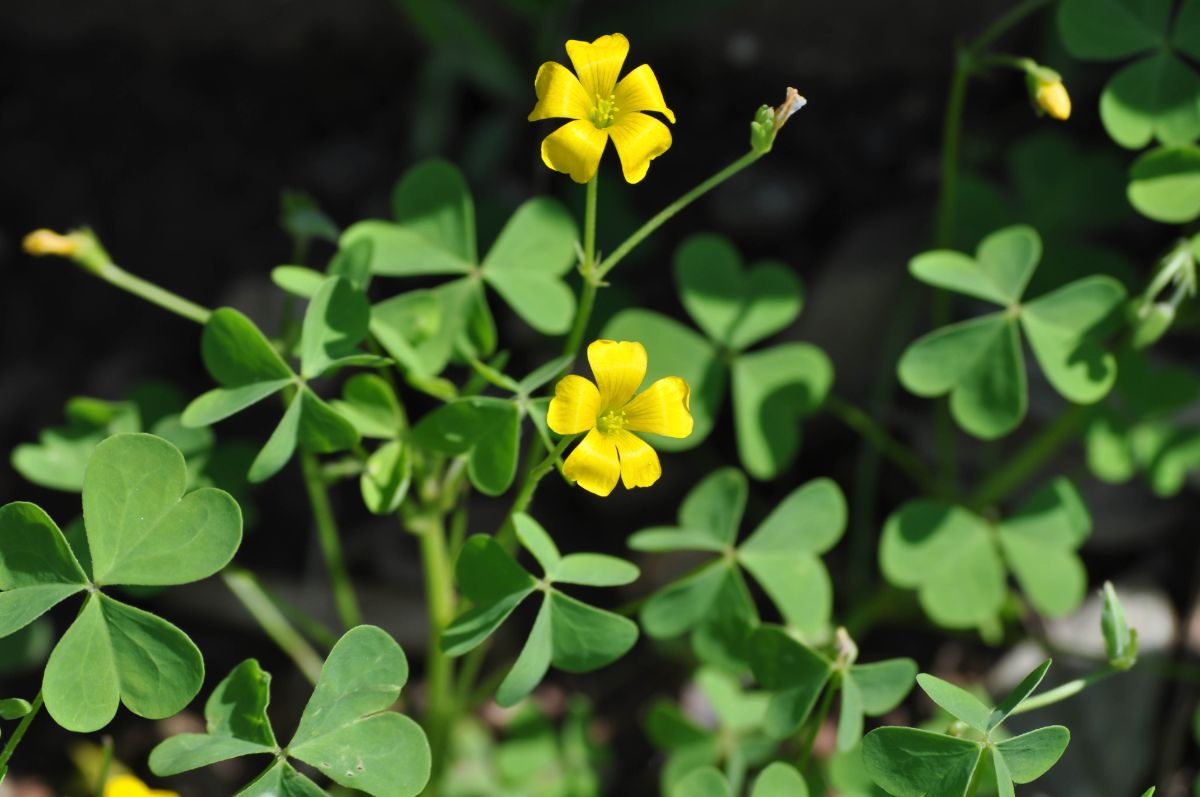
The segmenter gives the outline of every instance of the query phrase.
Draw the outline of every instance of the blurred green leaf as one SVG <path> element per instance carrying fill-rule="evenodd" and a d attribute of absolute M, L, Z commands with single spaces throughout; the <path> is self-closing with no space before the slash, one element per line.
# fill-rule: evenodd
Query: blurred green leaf
<path fill-rule="evenodd" d="M 1160 147 L 1143 154 L 1131 167 L 1128 198 L 1135 208 L 1147 218 L 1165 223 L 1187 223 L 1200 216 L 1200 148 L 1192 146 Z"/>
<path fill-rule="evenodd" d="M 400 440 L 390 440 L 368 456 L 365 469 L 360 478 L 360 489 L 366 506 L 372 514 L 387 515 L 397 511 L 408 493 L 412 474 L 412 461 L 408 445 Z"/>
<path fill-rule="evenodd" d="M 1191 66 L 1164 49 L 1124 67 L 1108 83 L 1100 98 L 1100 115 L 1105 128 L 1116 143 L 1128 149 L 1141 149 L 1155 140 L 1166 145 L 1190 144 L 1200 133 L 1200 79 Z"/>
<path fill-rule="evenodd" d="M 285 190 L 281 194 L 280 213 L 280 223 L 286 232 L 294 238 L 306 243 L 311 238 L 336 243 L 339 233 L 337 225 L 321 210 L 316 201 L 310 194 L 301 191 Z"/>
<path fill-rule="evenodd" d="M 1106 656 L 1110 666 L 1123 670 L 1131 668 L 1138 657 L 1137 632 L 1129 627 L 1123 607 L 1111 582 L 1105 581 L 1103 588 L 1103 606 L 1101 618 L 1101 629 L 1105 644 Z"/>
<path fill-rule="evenodd" d="M 764 768 L 755 781 L 749 797 L 808 797 L 809 791 L 803 776 L 792 766 L 783 762 L 775 762 Z"/>
<path fill-rule="evenodd" d="M 1058 9 L 1058 25 L 1066 48 L 1074 57 L 1092 60 L 1119 60 L 1160 45 L 1165 37 L 1171 9 L 1171 0 L 1063 0 Z"/>

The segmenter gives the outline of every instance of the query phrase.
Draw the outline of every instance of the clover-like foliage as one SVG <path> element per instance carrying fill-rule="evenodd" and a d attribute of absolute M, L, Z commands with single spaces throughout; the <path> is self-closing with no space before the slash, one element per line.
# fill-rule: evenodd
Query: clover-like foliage
<path fill-rule="evenodd" d="M 1172 0 L 1063 0 L 1058 11 L 1058 26 L 1066 49 L 1077 58 L 1100 61 L 1121 61 L 1137 57 L 1113 76 L 1101 95 L 1100 117 L 1113 141 L 1128 149 L 1140 149 L 1155 139 L 1166 145 L 1191 144 L 1200 134 L 1200 77 L 1181 54 L 1200 61 L 1200 1 L 1184 0 L 1174 21 L 1171 14 Z"/>
<path fill-rule="evenodd" d="M 1108 399 L 1093 412 L 1085 436 L 1088 467 L 1096 477 L 1111 483 L 1123 483 L 1141 473 L 1156 496 L 1167 497 L 1177 494 L 1183 487 L 1188 474 L 1200 468 L 1200 427 L 1182 421 L 1179 416 L 1200 399 L 1200 381 L 1189 369 L 1172 365 L 1154 366 L 1144 352 L 1128 350 L 1119 357 L 1119 372 L 1116 384 Z"/>
<path fill-rule="evenodd" d="M 790 326 L 803 307 L 803 287 L 790 268 L 772 260 L 745 270 L 740 254 L 728 240 L 714 235 L 699 235 L 684 242 L 675 254 L 675 278 L 682 304 L 703 335 L 669 317 L 644 309 L 622 310 L 604 327 L 603 338 L 643 341 L 649 354 L 648 381 L 671 375 L 681 376 L 692 386 L 691 409 L 695 424 L 692 436 L 682 440 L 654 439 L 655 448 L 678 451 L 700 445 L 712 430 L 730 379 L 732 383 L 734 422 L 740 458 L 745 470 L 757 479 L 772 479 L 791 464 L 800 448 L 800 420 L 818 411 L 833 383 L 833 365 L 820 349 L 807 343 L 784 343 L 761 350 L 746 351 L 756 344 Z"/>
<path fill-rule="evenodd" d="M 200 651 L 183 632 L 163 619 L 110 597 L 101 589 L 117 585 L 176 586 L 213 575 L 229 562 L 241 542 L 241 509 L 228 493 L 209 487 L 186 493 L 187 469 L 182 454 L 167 441 L 148 434 L 120 434 L 100 442 L 88 462 L 82 493 L 87 550 L 73 550 L 57 525 L 36 505 L 19 501 L 0 508 L 0 638 L 13 634 L 71 595 L 87 592 L 83 607 L 50 655 L 43 677 L 44 704 L 57 723 L 71 731 L 90 732 L 104 727 L 114 717 L 119 701 L 139 716 L 156 719 L 177 713 L 197 694 L 205 672 Z"/>
<path fill-rule="evenodd" d="M 873 730 L 864 739 L 863 758 L 867 771 L 877 785 L 896 797 L 966 797 L 973 792 L 978 776 L 990 770 L 999 797 L 1015 797 L 1014 783 L 1029 783 L 1041 776 L 1055 764 L 1066 748 L 1071 735 L 1064 726 L 1046 726 L 1009 739 L 997 733 L 998 728 L 1037 688 L 1050 665 L 1048 659 L 1022 681 L 995 709 L 987 707 L 966 690 L 927 674 L 918 675 L 918 684 L 935 703 L 955 717 L 966 730 L 952 735 L 911 728 L 890 726 Z"/>
<path fill-rule="evenodd" d="M 847 505 L 839 487 L 828 479 L 816 479 L 791 492 L 743 542 L 737 542 L 748 490 L 746 477 L 738 469 L 724 468 L 709 475 L 691 490 L 680 506 L 677 527 L 646 529 L 629 538 L 629 547 L 643 552 L 692 551 L 710 552 L 719 555 L 698 570 L 660 589 L 644 603 L 640 620 L 648 636 L 667 639 L 693 630 L 693 646 L 708 661 L 739 666 L 745 662 L 745 645 L 751 631 L 759 624 L 758 614 L 741 571 L 748 571 L 767 593 L 788 625 L 810 638 L 826 633 L 832 607 L 832 590 L 829 575 L 819 556 L 836 544 L 845 530 Z"/>
<path fill-rule="evenodd" d="M 410 375 L 425 381 L 443 371 L 459 343 L 478 354 L 487 355 L 495 348 L 496 330 L 482 285 L 487 284 L 530 326 L 548 335 L 567 332 L 575 311 L 575 296 L 562 279 L 576 261 L 577 229 L 572 216 L 556 201 L 543 197 L 531 199 L 517 208 L 482 261 L 478 261 L 473 201 L 464 177 L 452 163 L 437 159 L 419 163 L 403 176 L 393 192 L 393 221 L 371 220 L 353 224 L 341 237 L 342 248 L 370 243 L 370 273 L 382 276 L 454 275 L 458 278 L 437 287 L 407 292 L 373 306 L 370 327 L 382 345 Z"/>
<path fill-rule="evenodd" d="M 1069 481 L 1062 477 L 1044 485 L 1013 516 L 995 523 L 963 507 L 930 498 L 906 502 L 887 519 L 879 549 L 879 561 L 885 577 L 896 586 L 918 590 L 919 603 L 931 619 L 944 627 L 961 628 L 985 625 L 994 622 L 1007 594 L 1006 573 L 1010 571 L 1033 606 L 1045 615 L 1058 616 L 1076 609 L 1086 591 L 1086 570 L 1075 551 L 1091 532 L 1091 519 L 1082 499 Z"/>
<path fill-rule="evenodd" d="M 521 653 L 498 688 L 496 700 L 501 706 L 513 706 L 539 684 L 551 665 L 568 672 L 588 672 L 610 664 L 630 650 L 637 640 L 637 625 L 622 616 L 590 606 L 561 592 L 555 585 L 620 586 L 636 580 L 640 571 L 629 562 L 607 555 L 584 553 L 561 555 L 548 533 L 530 516 L 520 513 L 514 516 L 517 536 L 522 546 L 532 554 L 544 573 L 538 580 L 518 564 L 504 548 L 487 535 L 474 535 L 465 542 L 456 565 L 456 578 L 461 592 L 473 604 L 442 632 L 441 646 L 449 656 L 460 656 L 475 648 L 494 632 L 524 600 L 537 591 L 543 594 L 541 605 Z"/>
<path fill-rule="evenodd" d="M 348 631 L 331 650 L 292 740 L 283 748 L 278 744 L 267 713 L 270 677 L 253 658 L 240 663 L 216 688 L 205 705 L 206 733 L 175 735 L 156 746 L 148 760 L 151 770 L 161 776 L 177 774 L 239 756 L 262 754 L 276 757 L 269 767 L 236 797 L 327 797 L 327 793 L 291 765 L 289 758 L 304 762 L 339 784 L 378 797 L 413 797 L 425 787 L 431 771 L 430 749 L 423 730 L 409 717 L 390 711 L 408 678 L 408 664 L 401 647 L 385 632 L 375 626 L 359 626 Z"/>
<path fill-rule="evenodd" d="M 765 721 L 765 728 L 772 737 L 782 739 L 793 734 L 809 716 L 825 688 L 841 692 L 841 705 L 837 733 L 837 750 L 847 752 L 857 746 L 862 737 L 865 716 L 879 716 L 895 708 L 911 690 L 918 666 L 911 659 L 899 658 L 864 664 L 855 663 L 855 655 L 840 655 L 832 661 L 778 627 L 764 625 L 756 630 L 750 640 L 750 663 L 757 682 L 772 693 Z"/>
<path fill-rule="evenodd" d="M 233 308 L 221 308 L 213 312 L 202 334 L 202 354 L 207 370 L 221 386 L 194 399 L 182 414 L 183 424 L 192 427 L 209 426 L 290 387 L 293 391 L 283 417 L 250 467 L 248 477 L 253 482 L 262 482 L 277 473 L 290 459 L 298 445 L 309 452 L 328 453 L 352 448 L 360 439 L 357 427 L 332 408 L 313 391 L 306 382 L 350 365 L 379 365 L 387 361 L 356 349 L 368 332 L 369 308 L 365 295 L 343 276 L 327 276 L 313 296 L 305 315 L 300 342 L 300 372 L 296 374 L 252 321 Z"/>
<path fill-rule="evenodd" d="M 910 345 L 898 363 L 898 377 L 909 391 L 928 398 L 949 394 L 951 413 L 963 429 L 980 438 L 993 439 L 1011 432 L 1025 416 L 1028 399 L 1021 330 L 1050 384 L 1068 400 L 1086 405 L 1102 399 L 1116 378 L 1116 359 L 1100 345 L 1126 294 L 1122 284 L 1102 274 L 1085 277 L 1030 301 L 1024 299 L 1025 289 L 1041 258 L 1041 241 L 1035 229 L 1020 225 L 998 231 L 981 241 L 974 258 L 949 250 L 936 250 L 920 254 L 909 263 L 912 275 L 924 283 L 1002 306 L 1001 310 L 934 330 Z"/>
<path fill-rule="evenodd" d="M 809 791 L 803 776 L 792 766 L 783 762 L 777 761 L 764 768 L 755 780 L 748 797 L 808 797 Z M 670 797 L 734 797 L 735 791 L 724 774 L 717 768 L 709 766 L 695 770 L 680 781 L 670 793 Z"/>
<path fill-rule="evenodd" d="M 391 384 L 378 375 L 362 372 L 348 379 L 344 385 L 341 399 L 331 401 L 330 405 L 344 418 L 350 421 L 362 438 L 385 441 L 368 456 L 365 468 L 360 476 L 360 489 L 365 505 L 374 514 L 385 515 L 396 511 L 407 496 L 412 476 L 412 458 L 409 444 L 404 435 L 406 421 L 403 410 Z"/>

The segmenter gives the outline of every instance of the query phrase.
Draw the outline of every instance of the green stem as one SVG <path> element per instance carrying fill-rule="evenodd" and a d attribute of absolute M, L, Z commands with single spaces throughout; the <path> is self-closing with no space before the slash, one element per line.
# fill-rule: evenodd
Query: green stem
<path fill-rule="evenodd" d="M 1020 704 L 1012 711 L 1011 715 L 1021 714 L 1054 704 L 1078 694 L 1090 686 L 1120 672 L 1120 670 L 1110 667 L 1106 667 L 1088 675 L 1072 680 L 1041 694 L 1031 697 Z"/>
<path fill-rule="evenodd" d="M 838 396 L 831 394 L 827 397 L 824 408 L 830 413 L 863 438 L 901 470 L 917 486 L 924 492 L 935 495 L 939 492 L 938 486 L 933 476 L 911 450 L 894 438 L 863 410 Z"/>
<path fill-rule="evenodd" d="M 998 503 L 1006 498 L 1040 470 L 1062 447 L 1073 439 L 1089 415 L 1089 407 L 1082 405 L 1073 405 L 1050 424 L 1045 427 L 1007 462 L 1004 467 L 992 474 L 970 497 L 969 502 L 972 506 L 983 507 Z"/>
<path fill-rule="evenodd" d="M 324 661 L 297 630 L 293 628 L 279 608 L 271 599 L 253 574 L 242 568 L 232 565 L 225 568 L 221 573 L 222 580 L 277 646 L 287 654 L 310 683 L 316 684 Z"/>
<path fill-rule="evenodd" d="M 109 283 L 169 311 L 200 324 L 205 324 L 211 315 L 211 311 L 124 270 L 111 262 L 90 271 Z"/>
<path fill-rule="evenodd" d="M 441 648 L 441 633 L 453 619 L 455 598 L 453 589 L 451 565 L 447 549 L 444 524 L 440 515 L 434 514 L 426 518 L 417 526 L 420 551 L 425 579 L 426 597 L 429 620 L 429 641 L 426 656 L 426 687 L 428 698 L 426 714 L 426 729 L 430 742 L 433 770 L 430 782 L 436 790 L 456 709 L 452 681 L 453 677 L 452 664 Z"/>
<path fill-rule="evenodd" d="M 95 797 L 103 797 L 107 783 L 113 755 L 113 738 L 109 735 L 105 735 L 103 739 L 102 756 L 101 764 L 96 784 Z"/>
<path fill-rule="evenodd" d="M 667 206 L 635 231 L 597 266 L 597 279 L 602 279 L 627 255 L 643 240 L 684 208 L 703 195 L 756 161 L 764 154 L 751 150 L 692 189 Z"/>
<path fill-rule="evenodd" d="M 822 701 L 803 745 L 803 751 L 798 762 L 798 768 L 802 773 L 810 758 L 818 736 L 831 708 L 834 695 L 837 690 L 836 685 L 831 681 L 826 687 Z"/>
<path fill-rule="evenodd" d="M 4 770 L 28 728 L 43 706 L 43 696 L 40 690 L 32 702 L 30 711 L 26 714 L 13 732 L 4 748 L 0 753 L 0 773 Z"/>
<path fill-rule="evenodd" d="M 969 49 L 971 53 L 977 53 L 1032 14 L 1053 2 L 1055 0 L 1025 0 L 1016 5 L 996 20 L 971 44 Z"/>
<path fill-rule="evenodd" d="M 583 259 L 580 265 L 583 284 L 572 327 L 567 337 L 563 350 L 564 354 L 574 355 L 580 348 L 593 307 L 598 286 L 596 274 L 595 246 L 598 183 L 598 173 L 587 184 L 584 223 Z"/>
<path fill-rule="evenodd" d="M 308 494 L 317 530 L 318 539 L 327 568 L 336 606 L 343 629 L 347 630 L 361 624 L 361 614 L 345 564 L 338 529 L 319 461 L 314 453 L 301 450 L 299 453 L 306 490 Z"/>
<path fill-rule="evenodd" d="M 579 435 L 569 435 L 560 439 L 554 449 L 541 461 L 528 472 L 519 489 L 500 529 L 495 536 L 497 542 L 507 548 L 511 547 L 515 532 L 513 517 L 527 508 L 541 479 L 553 470 L 559 457 Z"/>

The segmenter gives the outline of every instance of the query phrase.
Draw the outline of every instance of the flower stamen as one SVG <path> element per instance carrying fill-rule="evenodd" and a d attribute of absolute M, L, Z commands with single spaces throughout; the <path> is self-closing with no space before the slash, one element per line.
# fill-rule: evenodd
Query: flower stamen
<path fill-rule="evenodd" d="M 606 98 L 597 98 L 590 112 L 590 119 L 597 128 L 603 129 L 612 125 L 619 111 L 615 101 L 615 94 L 611 94 Z"/>
<path fill-rule="evenodd" d="M 623 430 L 626 424 L 626 417 L 624 412 L 619 410 L 610 410 L 600 415 L 597 419 L 596 428 L 603 434 L 611 434 Z"/>

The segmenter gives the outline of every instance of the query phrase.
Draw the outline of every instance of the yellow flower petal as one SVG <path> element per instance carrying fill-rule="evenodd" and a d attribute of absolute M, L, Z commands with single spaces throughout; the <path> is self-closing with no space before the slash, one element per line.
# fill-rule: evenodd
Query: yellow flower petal
<path fill-rule="evenodd" d="M 587 117 L 591 108 L 591 102 L 581 83 L 566 67 L 554 62 L 547 62 L 540 67 L 535 78 L 536 105 L 528 117 L 528 122 L 551 118 L 583 119 Z"/>
<path fill-rule="evenodd" d="M 643 64 L 630 72 L 618 82 L 615 88 L 615 105 L 622 112 L 653 111 L 663 113 L 671 123 L 675 123 L 675 115 L 667 106 L 656 77 L 649 65 Z"/>
<path fill-rule="evenodd" d="M 644 346 L 637 342 L 620 342 L 609 340 L 595 340 L 588 346 L 587 356 L 600 392 L 601 411 L 620 410 L 632 398 L 644 379 L 647 366 L 647 355 Z"/>
<path fill-rule="evenodd" d="M 590 43 L 577 40 L 569 40 L 566 44 L 567 53 L 584 88 L 592 99 L 608 99 L 614 92 L 617 80 L 629 49 L 629 43 L 624 35 L 618 33 L 599 37 Z"/>
<path fill-rule="evenodd" d="M 620 471 L 622 482 L 627 489 L 652 486 L 660 477 L 662 472 L 658 455 L 652 447 L 640 438 L 630 432 L 621 430 L 611 436 L 619 454 L 620 460 Z"/>
<path fill-rule="evenodd" d="M 616 446 L 610 438 L 593 429 L 585 436 L 568 457 L 564 464 L 563 474 L 584 489 L 602 497 L 609 495 L 615 486 L 621 473 L 621 466 Z"/>
<path fill-rule="evenodd" d="M 152 790 L 136 777 L 128 774 L 111 778 L 105 785 L 104 797 L 179 797 L 177 792 L 162 790 Z"/>
<path fill-rule="evenodd" d="M 549 404 L 547 415 L 547 424 L 551 430 L 560 435 L 578 434 L 594 428 L 601 409 L 600 394 L 595 384 L 579 375 L 568 375 L 559 381 L 555 389 L 555 396 Z"/>
<path fill-rule="evenodd" d="M 679 438 L 687 437 L 693 430 L 693 419 L 690 413 L 690 389 L 686 381 L 679 377 L 667 377 L 658 380 L 624 406 L 625 428 L 631 431 L 650 433 Z"/>
<path fill-rule="evenodd" d="M 666 152 L 672 142 L 671 132 L 664 123 L 655 118 L 639 112 L 626 113 L 622 112 L 607 130 L 613 141 L 621 161 L 624 177 L 628 183 L 638 183 L 645 177 L 651 160 Z"/>
<path fill-rule="evenodd" d="M 544 163 L 552 170 L 568 174 L 576 183 L 587 183 L 595 174 L 602 154 L 608 139 L 607 133 L 595 127 L 589 120 L 576 120 L 567 123 L 542 141 L 541 153 Z"/>

